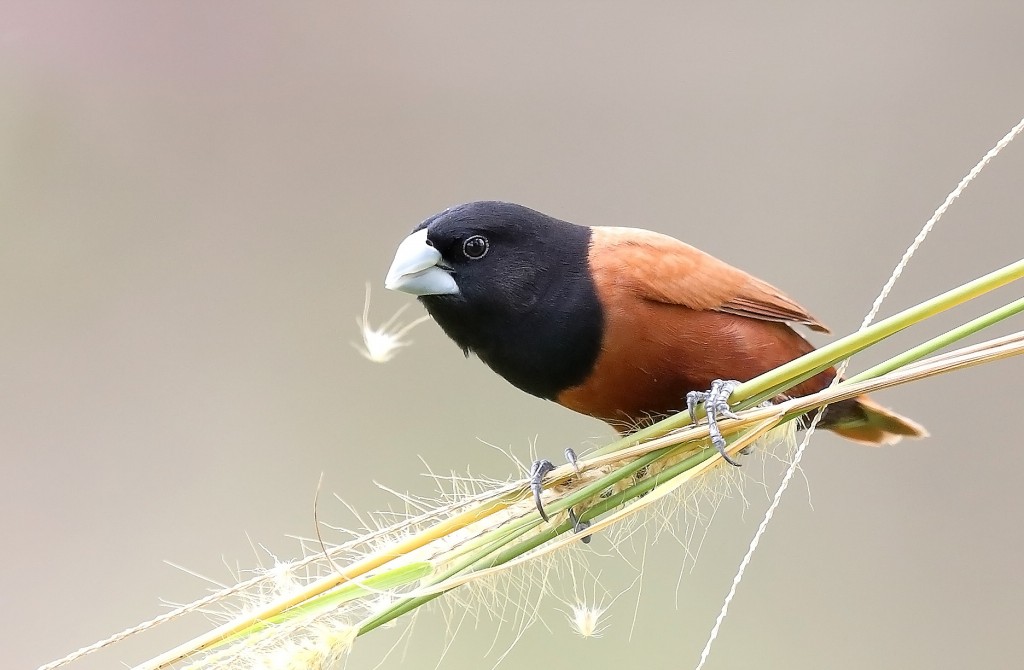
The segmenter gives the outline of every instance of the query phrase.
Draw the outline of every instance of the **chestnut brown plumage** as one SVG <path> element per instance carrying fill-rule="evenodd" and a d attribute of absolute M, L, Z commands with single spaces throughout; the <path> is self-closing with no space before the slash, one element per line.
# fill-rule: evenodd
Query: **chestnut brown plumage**
<path fill-rule="evenodd" d="M 466 353 L 473 352 L 498 373 L 523 390 L 606 422 L 624 433 L 652 418 L 684 409 L 687 392 L 707 390 L 715 378 L 746 381 L 814 349 L 792 326 L 800 324 L 818 332 L 828 332 L 824 325 L 775 287 L 672 237 L 641 229 L 577 226 L 511 203 L 485 201 L 460 205 L 425 220 L 402 245 L 386 280 L 389 287 L 418 295 L 433 318 Z M 891 444 L 905 436 L 924 437 L 924 428 L 863 396 L 828 406 L 820 425 L 849 439 L 866 444 Z M 827 387 L 836 374 L 830 368 L 787 391 L 790 396 L 804 396 Z"/>

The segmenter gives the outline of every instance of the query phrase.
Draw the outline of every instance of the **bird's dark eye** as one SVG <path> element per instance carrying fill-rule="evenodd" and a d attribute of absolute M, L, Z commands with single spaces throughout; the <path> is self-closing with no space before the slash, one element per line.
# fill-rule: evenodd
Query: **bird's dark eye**
<path fill-rule="evenodd" d="M 479 235 L 475 235 L 466 239 L 463 243 L 462 251 L 465 256 L 470 259 L 475 260 L 479 259 L 485 256 L 489 249 L 489 243 L 485 237 Z"/>

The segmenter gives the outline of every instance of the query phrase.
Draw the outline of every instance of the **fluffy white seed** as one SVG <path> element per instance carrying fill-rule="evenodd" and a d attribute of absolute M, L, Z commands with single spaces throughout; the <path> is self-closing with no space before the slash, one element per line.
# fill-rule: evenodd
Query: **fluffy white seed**
<path fill-rule="evenodd" d="M 412 328 L 429 319 L 426 314 L 406 325 L 398 323 L 398 319 L 407 306 L 403 306 L 389 319 L 378 328 L 371 327 L 368 320 L 370 301 L 370 284 L 367 282 L 364 306 L 362 316 L 355 319 L 360 331 L 362 343 L 351 343 L 363 357 L 373 362 L 380 363 L 385 363 L 391 360 L 400 348 L 407 346 L 412 342 L 403 339 Z"/>

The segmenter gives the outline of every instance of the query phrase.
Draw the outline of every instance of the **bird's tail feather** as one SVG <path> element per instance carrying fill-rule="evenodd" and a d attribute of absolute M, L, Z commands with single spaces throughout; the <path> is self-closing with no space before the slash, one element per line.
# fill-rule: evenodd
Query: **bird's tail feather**
<path fill-rule="evenodd" d="M 845 438 L 859 443 L 874 446 L 892 445 L 898 442 L 904 437 L 922 438 L 928 436 L 927 429 L 914 421 L 888 409 L 872 400 L 866 394 L 849 401 L 845 401 L 829 407 L 822 426 Z"/>

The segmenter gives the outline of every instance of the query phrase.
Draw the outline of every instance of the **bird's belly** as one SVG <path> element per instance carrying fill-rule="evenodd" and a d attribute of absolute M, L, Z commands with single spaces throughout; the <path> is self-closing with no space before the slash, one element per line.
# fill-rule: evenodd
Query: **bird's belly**
<path fill-rule="evenodd" d="M 561 392 L 556 399 L 559 404 L 606 421 L 622 433 L 685 408 L 685 397 L 688 391 L 707 390 L 714 379 L 732 379 L 746 381 L 812 350 L 812 346 L 792 329 L 784 324 L 707 311 L 699 311 L 658 303 L 647 303 L 639 312 L 632 306 L 630 316 L 611 310 L 600 353 L 591 373 L 584 382 Z M 829 370 L 796 387 L 794 395 L 810 393 L 827 385 L 831 378 Z"/>
<path fill-rule="evenodd" d="M 670 368 L 652 364 L 659 361 L 634 361 L 632 366 L 618 363 L 613 368 L 603 369 L 599 365 L 594 375 L 582 384 L 562 392 L 557 398 L 558 403 L 572 410 L 598 418 L 610 424 L 621 432 L 627 432 L 684 408 L 686 394 L 693 390 L 706 390 L 715 378 L 737 378 L 745 375 L 725 375 L 703 374 L 680 361 L 679 366 Z"/>

